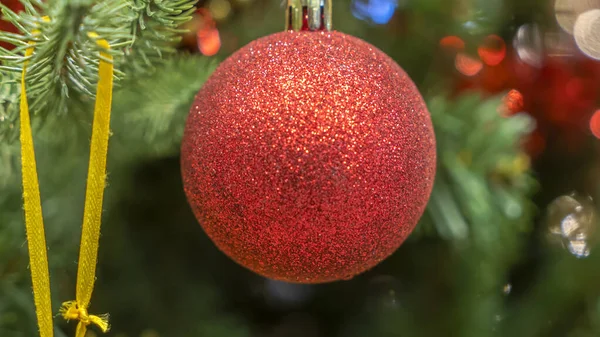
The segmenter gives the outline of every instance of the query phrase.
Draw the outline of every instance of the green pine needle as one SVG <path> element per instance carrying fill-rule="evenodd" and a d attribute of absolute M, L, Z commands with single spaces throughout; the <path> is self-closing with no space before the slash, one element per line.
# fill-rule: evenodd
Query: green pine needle
<path fill-rule="evenodd" d="M 195 95 L 219 63 L 216 59 L 188 56 L 175 58 L 167 61 L 152 74 L 144 77 L 123 82 L 123 89 L 116 93 L 114 98 L 113 131 L 115 135 L 112 144 L 115 155 L 119 156 L 119 149 L 126 153 L 126 157 L 163 157 L 178 154 L 186 118 L 190 110 Z"/>
<path fill-rule="evenodd" d="M 178 27 L 191 18 L 197 0 L 79 0 L 75 1 L 57 0 L 43 3 L 38 0 L 21 0 L 26 10 L 18 14 L 0 3 L 3 19 L 10 22 L 20 30 L 20 34 L 0 32 L 0 40 L 14 44 L 16 48 L 10 51 L 0 47 L 0 59 L 3 82 L 12 88 L 0 92 L 0 116 L 11 123 L 0 123 L 0 140 L 15 140 L 14 121 L 18 112 L 14 100 L 19 84 L 9 72 L 21 73 L 25 59 L 24 54 L 29 42 L 35 42 L 35 53 L 29 60 L 27 75 L 27 95 L 32 113 L 43 120 L 49 115 L 64 115 L 70 113 L 69 108 L 75 102 L 88 105 L 93 102 L 96 89 L 99 47 L 89 33 L 94 32 L 102 39 L 106 39 L 113 47 L 110 52 L 114 58 L 116 84 L 125 77 L 134 78 L 153 70 L 169 54 L 173 53 L 181 32 Z M 50 17 L 49 23 L 43 20 L 44 15 Z M 38 34 L 33 33 L 37 28 Z"/>
<path fill-rule="evenodd" d="M 531 222 L 531 206 L 529 198 L 536 186 L 528 168 L 528 158 L 520 147 L 520 141 L 531 131 L 533 123 L 530 117 L 522 115 L 505 118 L 497 111 L 501 104 L 498 98 L 483 100 L 477 95 L 466 95 L 454 101 L 441 97 L 434 98 L 428 103 L 436 133 L 438 148 L 438 169 L 431 199 L 423 222 L 416 231 L 423 233 L 435 233 L 443 238 L 458 243 L 468 239 L 480 249 L 488 251 L 505 249 L 505 243 L 497 239 L 504 237 L 503 233 L 521 232 L 527 230 Z"/>

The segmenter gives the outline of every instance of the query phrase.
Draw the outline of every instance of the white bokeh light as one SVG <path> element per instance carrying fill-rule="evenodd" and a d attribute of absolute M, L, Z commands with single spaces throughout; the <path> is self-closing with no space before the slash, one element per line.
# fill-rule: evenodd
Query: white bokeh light
<path fill-rule="evenodd" d="M 600 9 L 592 9 L 580 15 L 575 23 L 574 30 L 574 37 L 578 47 L 583 53 L 592 58 L 600 60 Z"/>
<path fill-rule="evenodd" d="M 583 13 L 587 11 L 592 9 L 596 9 L 600 8 L 600 0 L 555 0 L 555 13 L 556 19 L 561 28 L 572 35 L 574 31 L 574 26 L 578 17 Z"/>

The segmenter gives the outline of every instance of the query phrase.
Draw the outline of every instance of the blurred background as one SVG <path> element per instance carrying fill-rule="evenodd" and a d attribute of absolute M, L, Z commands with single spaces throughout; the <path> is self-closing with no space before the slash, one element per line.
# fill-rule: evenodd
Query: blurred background
<path fill-rule="evenodd" d="M 403 67 L 420 89 L 432 115 L 438 143 L 438 172 L 430 203 L 417 229 L 395 254 L 373 269 L 350 280 L 320 285 L 288 284 L 263 278 L 232 262 L 212 244 L 194 218 L 183 193 L 179 164 L 179 147 L 185 120 L 194 96 L 221 60 L 254 39 L 283 30 L 286 3 L 276 0 L 200 0 L 183 26 L 187 30 L 168 56 L 146 62 L 150 69 L 141 70 L 126 51 L 117 68 L 123 70 L 115 90 L 106 197 L 96 283 L 90 312 L 110 312 L 112 329 L 106 336 L 125 337 L 364 337 L 457 336 L 600 337 L 600 254 L 597 212 L 600 188 L 600 0 L 352 0 L 334 2 L 334 29 L 362 38 L 387 53 Z M 75 285 L 91 120 L 90 98 L 78 91 L 74 81 L 66 81 L 62 89 L 43 93 L 56 98 L 71 90 L 70 100 L 35 109 L 33 121 L 48 244 L 55 313 L 62 301 L 72 298 Z M 22 211 L 18 134 L 18 66 L 5 56 L 0 91 L 0 337 L 28 337 L 37 335 Z M 3 55 L 22 55 L 24 50 L 18 36 L 45 12 L 63 18 L 61 29 L 43 31 L 48 41 L 75 41 L 49 53 L 59 64 L 70 48 L 77 48 L 78 26 L 102 25 L 102 10 L 125 4 L 154 9 L 187 2 L 162 0 L 111 1 L 31 1 L 41 10 L 25 12 L 20 1 L 2 0 L 4 20 L 0 24 Z M 73 336 L 74 325 L 57 318 L 56 337 Z M 65 71 L 80 71 L 64 64 Z M 88 336 L 100 334 L 93 327 Z"/>

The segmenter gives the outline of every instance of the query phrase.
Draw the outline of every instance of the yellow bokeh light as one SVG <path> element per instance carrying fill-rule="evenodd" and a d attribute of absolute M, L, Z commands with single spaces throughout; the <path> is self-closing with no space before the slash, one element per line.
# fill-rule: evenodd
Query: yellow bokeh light
<path fill-rule="evenodd" d="M 214 20 L 219 21 L 226 19 L 231 13 L 232 9 L 230 2 L 227 0 L 211 0 L 209 4 L 208 3 L 208 8 Z"/>

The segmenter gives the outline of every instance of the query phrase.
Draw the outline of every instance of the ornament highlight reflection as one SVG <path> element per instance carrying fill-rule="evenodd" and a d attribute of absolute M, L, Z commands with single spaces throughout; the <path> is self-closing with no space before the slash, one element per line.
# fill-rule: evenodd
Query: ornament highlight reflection
<path fill-rule="evenodd" d="M 287 0 L 287 8 L 285 16 L 285 29 L 295 31 L 332 31 L 332 0 Z"/>

